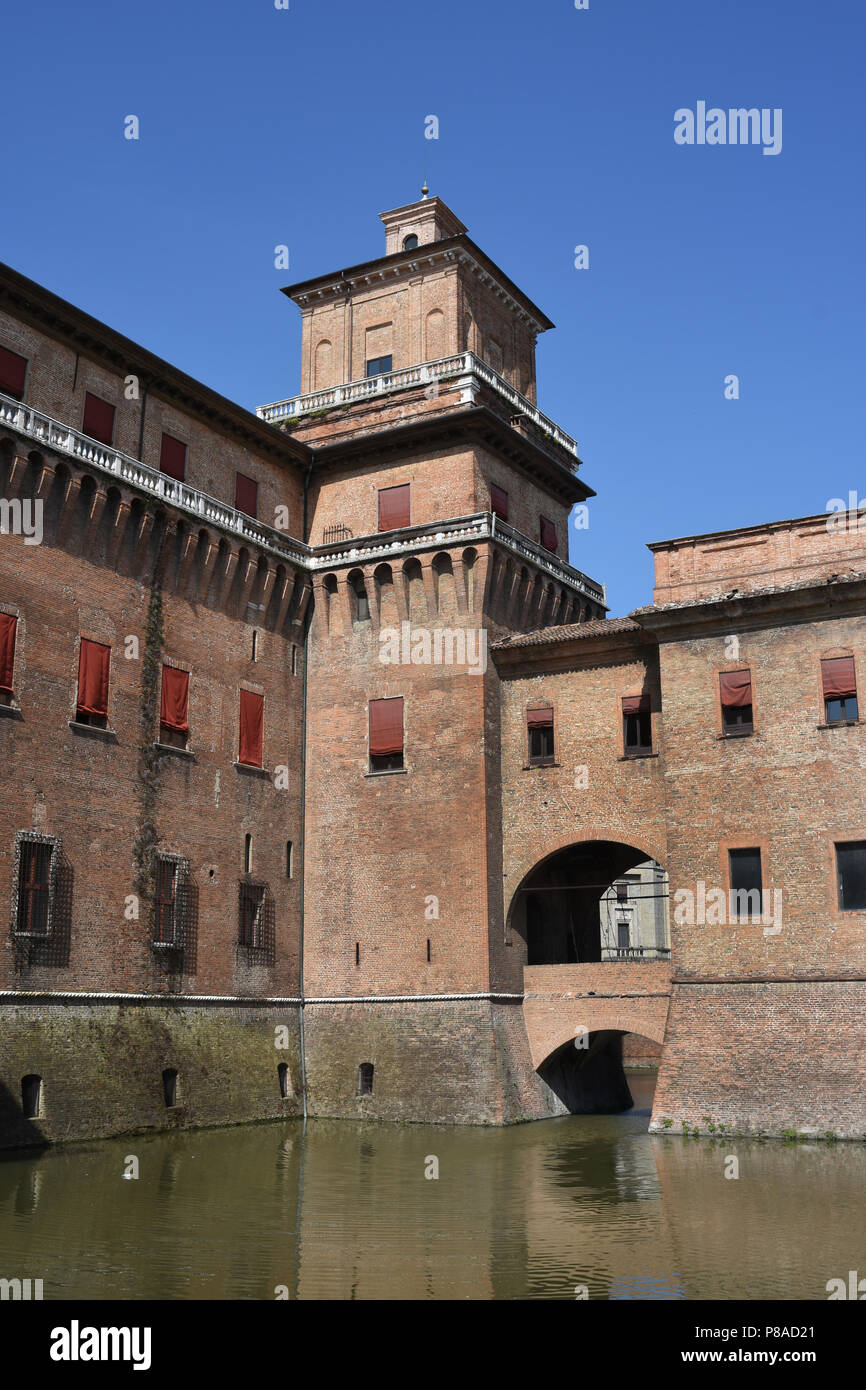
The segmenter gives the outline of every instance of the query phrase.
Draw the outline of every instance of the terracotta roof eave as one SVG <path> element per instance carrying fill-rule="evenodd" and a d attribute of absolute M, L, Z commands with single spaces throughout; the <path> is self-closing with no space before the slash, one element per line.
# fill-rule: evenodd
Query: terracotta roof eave
<path fill-rule="evenodd" d="M 30 315 L 46 332 L 88 345 L 98 361 L 100 354 L 112 360 L 115 367 L 140 368 L 152 394 L 182 401 L 182 407 L 195 413 L 206 423 L 215 424 L 214 413 L 218 414 L 229 428 L 260 442 L 262 446 L 282 455 L 286 461 L 302 466 L 309 462 L 310 448 L 264 421 L 253 412 L 217 392 L 79 308 L 0 261 L 0 299 L 8 298 L 12 311 Z"/>
<path fill-rule="evenodd" d="M 464 249 L 490 273 L 499 279 L 505 289 L 537 320 L 539 331 L 546 331 L 555 327 L 553 322 L 510 278 L 503 270 L 464 233 L 438 241 L 427 243 L 409 251 L 401 251 L 287 286 L 280 291 L 292 300 L 302 295 L 375 272 L 383 268 L 395 269 L 402 265 L 422 260 L 427 256 L 449 250 Z"/>
<path fill-rule="evenodd" d="M 554 647 L 573 642 L 592 640 L 603 642 L 609 637 L 616 638 L 620 642 L 627 642 L 631 639 L 641 643 L 646 641 L 648 634 L 639 624 L 626 617 L 608 619 L 596 619 L 581 623 L 567 624 L 534 631 L 491 643 L 491 650 L 506 655 L 510 652 L 524 653 L 529 649 L 536 650 Z"/>

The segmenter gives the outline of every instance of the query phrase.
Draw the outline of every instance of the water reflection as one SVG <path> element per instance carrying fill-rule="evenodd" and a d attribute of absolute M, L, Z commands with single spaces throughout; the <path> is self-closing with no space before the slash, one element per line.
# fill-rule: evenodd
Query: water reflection
<path fill-rule="evenodd" d="M 280 1285 L 294 1298 L 574 1298 L 581 1284 L 599 1299 L 826 1298 L 826 1281 L 862 1267 L 866 1147 L 858 1145 L 804 1145 L 650 1136 L 639 1106 L 624 1116 L 576 1116 L 504 1129 L 369 1125 L 324 1121 L 289 1121 L 234 1129 L 140 1137 L 7 1157 L 0 1162 L 0 1277 L 42 1277 L 47 1298 L 273 1299 Z M 726 1157 L 738 1156 L 740 1179 L 726 1179 Z M 129 1155 L 139 1158 L 139 1179 L 124 1180 Z M 439 1179 L 427 1179 L 430 1157 L 438 1158 Z"/>

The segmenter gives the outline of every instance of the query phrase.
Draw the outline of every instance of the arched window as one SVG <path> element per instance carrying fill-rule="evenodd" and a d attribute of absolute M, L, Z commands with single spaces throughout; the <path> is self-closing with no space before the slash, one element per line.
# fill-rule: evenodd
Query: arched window
<path fill-rule="evenodd" d="M 361 571 L 354 571 L 347 577 L 353 600 L 353 621 L 358 622 L 368 621 L 370 617 L 370 607 L 364 577 Z"/>
<path fill-rule="evenodd" d="M 409 234 L 403 239 L 403 250 L 409 250 L 417 248 L 419 244 L 418 237 L 416 234 Z"/>

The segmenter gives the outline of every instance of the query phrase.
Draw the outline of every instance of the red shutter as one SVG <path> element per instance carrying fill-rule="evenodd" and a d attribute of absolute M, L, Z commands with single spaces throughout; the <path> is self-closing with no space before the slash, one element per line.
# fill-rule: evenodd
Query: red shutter
<path fill-rule="evenodd" d="M 160 723 L 176 731 L 185 733 L 189 731 L 188 718 L 188 702 L 189 672 L 163 665 L 161 698 Z"/>
<path fill-rule="evenodd" d="M 369 701 L 369 751 L 372 756 L 379 756 L 403 753 L 403 697 L 386 699 L 373 700 Z"/>
<path fill-rule="evenodd" d="M 113 405 L 88 392 L 85 397 L 83 424 L 84 435 L 110 446 L 113 440 L 115 409 Z"/>
<path fill-rule="evenodd" d="M 0 612 L 0 690 L 11 693 L 13 689 L 13 673 L 17 626 L 17 617 Z"/>
<path fill-rule="evenodd" d="M 527 711 L 527 727 L 531 729 L 544 728 L 553 726 L 554 718 L 554 710 L 550 707 L 531 709 Z"/>
<path fill-rule="evenodd" d="M 258 767 L 262 767 L 263 733 L 263 695 L 241 689 L 240 695 L 240 719 L 239 762 Z"/>
<path fill-rule="evenodd" d="M 541 545 L 550 552 L 556 553 L 557 549 L 557 541 L 556 528 L 553 522 L 542 516 L 540 518 L 540 535 Z"/>
<path fill-rule="evenodd" d="M 410 483 L 383 489 L 378 491 L 378 528 L 379 532 L 405 528 L 410 525 Z"/>
<path fill-rule="evenodd" d="M 752 704 L 752 693 L 751 674 L 749 669 L 732 672 L 720 673 L 721 702 L 724 708 L 741 708 Z"/>
<path fill-rule="evenodd" d="M 842 699 L 856 696 L 855 666 L 853 657 L 835 658 L 821 661 L 823 693 L 825 699 Z"/>
<path fill-rule="evenodd" d="M 0 347 L 0 391 L 17 399 L 23 399 L 28 359 L 8 349 Z"/>
<path fill-rule="evenodd" d="M 80 645 L 77 711 L 96 716 L 107 716 L 110 654 L 110 646 L 82 638 Z"/>
<path fill-rule="evenodd" d="M 236 479 L 235 508 L 250 517 L 257 518 L 257 482 L 239 472 L 237 472 Z"/>
<path fill-rule="evenodd" d="M 187 449 L 186 444 L 163 432 L 161 441 L 160 462 L 160 471 L 170 477 L 179 481 L 183 481 L 185 476 Z"/>
<path fill-rule="evenodd" d="M 623 697 L 622 704 L 624 715 L 650 713 L 650 697 L 647 693 L 635 696 Z"/>
<path fill-rule="evenodd" d="M 504 521 L 508 521 L 508 493 L 497 485 L 491 484 L 490 489 L 490 495 L 491 511 L 497 516 Z"/>

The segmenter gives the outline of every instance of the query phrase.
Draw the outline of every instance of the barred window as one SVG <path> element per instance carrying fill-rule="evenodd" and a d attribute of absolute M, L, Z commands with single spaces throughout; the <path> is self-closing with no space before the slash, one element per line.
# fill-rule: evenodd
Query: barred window
<path fill-rule="evenodd" d="M 15 898 L 13 922 L 14 933 L 19 936 L 44 938 L 50 936 L 55 895 L 57 850 L 60 842 L 52 837 L 23 833 L 18 836 L 16 849 Z"/>
<path fill-rule="evenodd" d="M 242 881 L 239 886 L 239 944 L 254 949 L 261 949 L 264 944 L 264 927 L 265 885 L 246 881 Z"/>
<path fill-rule="evenodd" d="M 158 854 L 156 858 L 153 941 L 155 946 L 182 947 L 185 942 L 187 896 L 186 892 L 189 874 L 189 861 L 174 855 Z"/>

